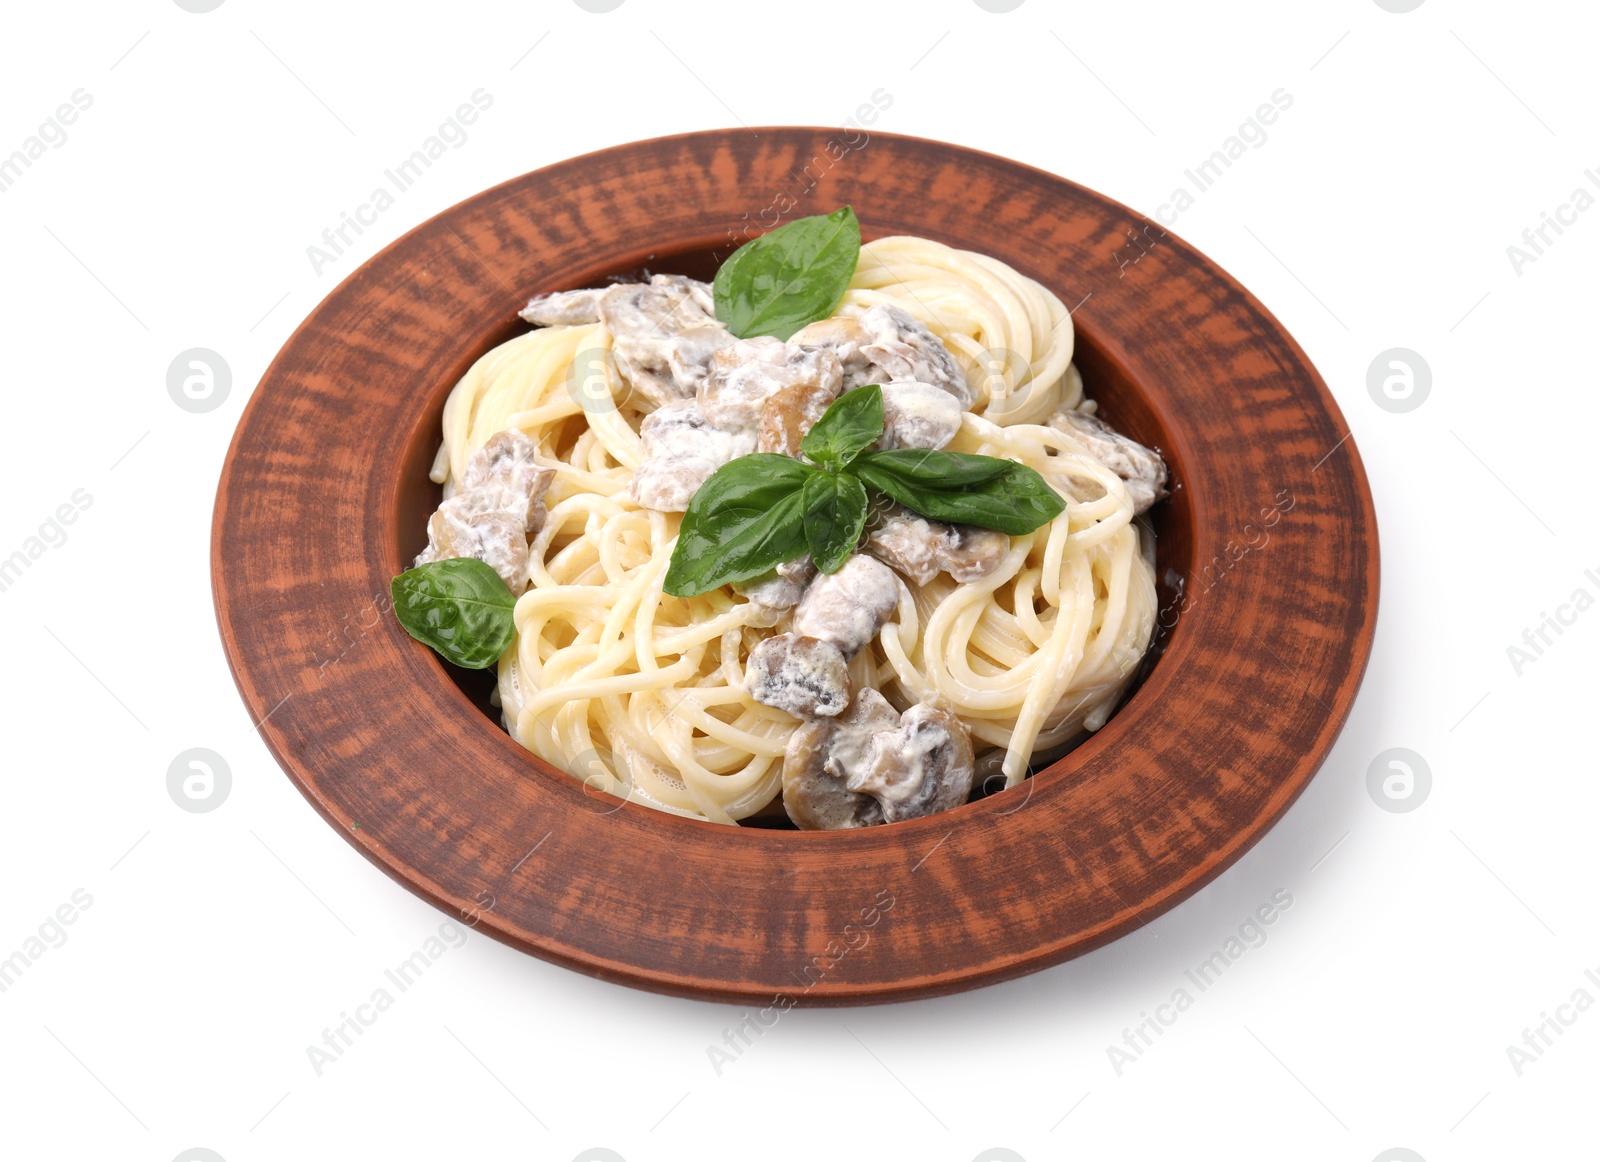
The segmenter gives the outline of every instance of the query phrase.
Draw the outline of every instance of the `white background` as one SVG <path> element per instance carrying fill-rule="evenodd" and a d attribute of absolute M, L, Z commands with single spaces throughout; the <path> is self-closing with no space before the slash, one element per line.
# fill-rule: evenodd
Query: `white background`
<path fill-rule="evenodd" d="M 1594 719 L 1600 612 L 1585 612 L 1518 674 L 1506 650 L 1600 571 L 1593 505 L 1595 268 L 1600 212 L 1585 213 L 1518 273 L 1506 250 L 1599 169 L 1591 6 L 1430 0 L 1405 15 L 1362 1 L 1054 5 L 1032 0 L 1003 15 L 964 0 L 713 7 L 635 0 L 598 15 L 565 0 L 439 5 L 236 0 L 196 15 L 167 0 L 7 6 L 0 156 L 17 147 L 80 88 L 94 103 L 0 198 L 9 480 L 0 558 L 19 548 L 79 488 L 93 498 L 59 543 L 5 591 L 6 808 L 0 815 L 0 958 L 20 949 L 78 888 L 94 901 L 0 998 L 0 1156 L 167 1161 L 198 1145 L 228 1160 L 471 1157 L 570 1160 L 599 1145 L 629 1160 L 769 1157 L 1373 1159 L 1401 1146 L 1428 1160 L 1591 1156 L 1600 1008 L 1587 1011 L 1518 1075 L 1506 1050 L 1580 988 L 1600 1002 L 1600 929 L 1593 900 Z M 718 1076 L 706 1054 L 740 1012 L 601 984 L 471 934 L 319 1077 L 306 1052 L 446 920 L 372 867 L 306 805 L 266 752 L 230 682 L 213 624 L 207 555 L 214 484 L 239 411 L 274 352 L 336 281 L 410 226 L 484 187 L 563 158 L 632 139 L 729 124 L 840 124 L 879 87 L 894 98 L 873 128 L 973 145 L 1070 177 L 1149 214 L 1277 88 L 1292 106 L 1174 227 L 1248 285 L 1301 341 L 1339 399 L 1371 477 L 1383 536 L 1382 612 L 1371 666 L 1347 729 L 1311 788 L 1260 846 L 1194 899 L 1109 948 L 1020 981 L 938 1001 L 790 1015 Z M 455 148 L 329 268 L 315 274 L 305 250 L 479 87 L 495 101 Z M 1229 972 L 1119 1075 L 1107 1052 L 1279 889 L 1294 903 Z M 189 814 L 167 795 L 167 765 L 191 746 L 224 755 L 234 786 L 219 810 Z M 167 395 L 168 363 L 196 345 L 225 357 L 234 387 L 219 409 L 191 415 Z M 1396 345 L 1432 367 L 1432 394 L 1405 415 L 1382 409 L 1367 392 L 1368 364 Z M 1412 812 L 1383 811 L 1367 791 L 1368 764 L 1391 746 L 1425 757 L 1432 793 Z"/>

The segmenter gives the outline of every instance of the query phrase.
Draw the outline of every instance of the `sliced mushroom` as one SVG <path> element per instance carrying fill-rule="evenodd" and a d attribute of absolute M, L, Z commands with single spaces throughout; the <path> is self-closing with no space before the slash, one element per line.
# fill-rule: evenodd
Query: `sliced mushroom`
<path fill-rule="evenodd" d="M 843 716 L 808 721 L 792 734 L 786 749 L 783 771 L 783 805 L 790 819 L 801 829 L 845 829 L 875 825 L 884 821 L 882 809 L 872 796 L 850 792 L 845 786 L 849 771 L 863 769 L 875 733 L 895 729 L 900 717 L 877 690 L 863 687 Z"/>
<path fill-rule="evenodd" d="M 494 568 L 514 593 L 520 593 L 526 584 L 529 559 L 529 547 L 524 517 L 496 508 L 484 507 L 485 499 L 479 492 L 459 493 L 443 502 L 428 520 L 429 545 L 415 560 L 416 566 L 449 558 L 475 557 Z"/>
<path fill-rule="evenodd" d="M 639 429 L 647 459 L 634 472 L 629 493 L 640 506 L 664 512 L 685 512 L 695 492 L 721 465 L 755 450 L 754 435 L 726 432 L 710 425 L 693 400 L 668 403 L 645 417 Z"/>
<path fill-rule="evenodd" d="M 853 381 L 847 381 L 846 388 L 868 383 L 915 381 L 938 387 L 954 396 L 962 409 L 970 408 L 976 397 L 963 372 L 938 337 L 926 326 L 900 307 L 880 303 L 859 316 L 859 324 L 866 340 L 858 350 L 869 366 L 853 373 Z"/>
<path fill-rule="evenodd" d="M 883 450 L 902 449 L 941 449 L 953 439 L 960 427 L 962 408 L 956 397 L 946 390 L 922 382 L 895 382 L 881 386 L 885 426 L 877 446 Z"/>
<path fill-rule="evenodd" d="M 896 728 L 874 732 L 864 766 L 852 773 L 846 781 L 847 790 L 871 795 L 881 807 L 886 822 L 896 822 L 940 812 L 965 803 L 971 792 L 974 773 L 974 755 L 968 730 L 953 713 L 920 702 L 904 712 Z"/>
<path fill-rule="evenodd" d="M 798 457 L 801 440 L 821 417 L 837 396 L 839 385 L 800 383 L 781 388 L 766 399 L 761 408 L 757 427 L 758 451 Z"/>
<path fill-rule="evenodd" d="M 1096 416 L 1063 408 L 1047 420 L 1049 427 L 1070 436 L 1083 445 L 1091 456 L 1125 482 L 1132 501 L 1134 514 L 1141 514 L 1167 495 L 1168 468 L 1158 453 L 1117 432 Z"/>
<path fill-rule="evenodd" d="M 835 573 L 819 575 L 812 580 L 794 613 L 793 626 L 796 632 L 833 643 L 848 659 L 871 641 L 898 606 L 900 588 L 894 572 L 875 558 L 856 553 Z"/>
<path fill-rule="evenodd" d="M 1010 548 L 1010 539 L 1003 533 L 976 527 L 929 520 L 907 509 L 899 508 L 890 514 L 869 536 L 865 550 L 920 586 L 925 586 L 941 571 L 947 571 L 958 582 L 976 581 L 992 572 Z"/>
<path fill-rule="evenodd" d="M 714 354 L 738 341 L 721 323 L 688 328 L 674 335 L 667 348 L 668 368 L 677 387 L 686 396 L 695 394 L 711 368 Z"/>
<path fill-rule="evenodd" d="M 789 341 L 794 346 L 828 348 L 840 360 L 846 384 L 851 387 L 863 385 L 872 381 L 862 376 L 869 366 L 869 359 L 860 353 L 862 346 L 871 341 L 857 317 L 835 316 L 811 324 L 792 335 Z"/>
<path fill-rule="evenodd" d="M 469 460 L 461 480 L 462 492 L 483 492 L 486 498 L 481 505 L 523 515 L 525 530 L 530 536 L 542 528 L 545 517 L 544 496 L 555 476 L 555 469 L 538 465 L 536 444 L 522 432 L 515 429 L 507 429 L 493 435 Z"/>
<path fill-rule="evenodd" d="M 836 396 L 842 379 L 842 369 L 836 356 L 828 349 L 796 347 L 767 336 L 739 340 L 712 355 L 711 369 L 698 388 L 698 403 L 709 422 L 730 431 L 756 431 L 765 401 L 780 389 L 800 384 L 818 386 Z"/>
<path fill-rule="evenodd" d="M 693 395 L 693 388 L 678 384 L 672 373 L 671 358 L 678 335 L 690 330 L 721 326 L 703 306 L 704 298 L 692 281 L 676 276 L 659 276 L 649 284 L 621 284 L 607 288 L 598 303 L 598 315 L 612 335 L 614 360 L 620 373 L 651 403 L 658 407 Z"/>
<path fill-rule="evenodd" d="M 520 593 L 526 584 L 529 555 L 529 536 L 541 528 L 545 519 L 544 497 L 556 472 L 537 463 L 537 446 L 524 433 L 510 428 L 495 434 L 469 460 L 457 490 L 429 519 L 429 545 L 414 561 L 418 565 L 449 558 L 474 557 L 494 567 L 514 592 Z"/>
<path fill-rule="evenodd" d="M 764 639 L 751 651 L 745 675 L 746 689 L 753 700 L 803 718 L 834 717 L 844 712 L 850 701 L 851 685 L 845 658 L 833 644 L 792 633 L 784 633 Z"/>
<path fill-rule="evenodd" d="M 799 602 L 811 577 L 816 571 L 809 555 L 779 566 L 772 572 L 750 580 L 734 583 L 733 588 L 752 602 L 773 610 L 788 610 Z"/>
<path fill-rule="evenodd" d="M 533 297 L 519 313 L 524 320 L 538 326 L 592 324 L 600 321 L 599 302 L 607 288 L 592 288 L 571 291 L 557 292 Z"/>

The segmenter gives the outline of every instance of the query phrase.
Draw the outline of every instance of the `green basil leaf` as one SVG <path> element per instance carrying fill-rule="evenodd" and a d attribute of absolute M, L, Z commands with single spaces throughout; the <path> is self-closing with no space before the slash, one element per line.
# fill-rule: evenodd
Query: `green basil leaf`
<path fill-rule="evenodd" d="M 662 587 L 667 594 L 690 598 L 723 585 L 756 576 L 808 552 L 800 498 L 805 482 L 818 471 L 786 455 L 759 453 L 737 458 L 717 470 L 695 494 L 682 521 L 677 542 Z"/>
<path fill-rule="evenodd" d="M 869 385 L 850 390 L 835 400 L 802 439 L 799 448 L 802 455 L 825 467 L 843 467 L 881 437 L 885 424 L 881 386 Z"/>
<path fill-rule="evenodd" d="M 454 558 L 431 562 L 406 571 L 391 580 L 391 592 L 395 616 L 408 633 L 457 666 L 481 670 L 495 664 L 514 639 L 513 610 L 517 599 L 495 569 L 477 558 Z"/>
<path fill-rule="evenodd" d="M 861 483 L 850 475 L 817 472 L 805 481 L 802 497 L 804 529 L 810 555 L 819 571 L 825 574 L 836 572 L 854 551 L 860 539 L 868 506 L 867 494 Z"/>
<path fill-rule="evenodd" d="M 741 245 L 719 268 L 713 284 L 715 315 L 736 337 L 773 336 L 786 341 L 805 325 L 831 316 L 855 273 L 860 247 L 860 227 L 853 210 L 848 205 L 830 215 L 801 218 Z"/>
<path fill-rule="evenodd" d="M 1009 535 L 1024 535 L 1048 522 L 1065 510 L 1065 503 L 1035 470 L 1009 460 L 966 455 L 899 450 L 861 456 L 847 469 L 869 487 L 881 492 L 926 518 L 998 530 Z M 985 477 L 976 465 L 966 465 L 967 481 L 952 483 L 949 475 L 941 477 L 931 467 L 932 461 L 924 461 L 920 468 L 908 469 L 907 451 L 918 457 L 961 456 L 963 461 L 988 460 L 997 467 Z"/>
<path fill-rule="evenodd" d="M 911 484 L 946 491 L 957 488 L 983 484 L 1004 473 L 1014 462 L 992 456 L 921 449 L 896 449 L 869 453 L 860 460 L 869 461 L 877 468 Z"/>

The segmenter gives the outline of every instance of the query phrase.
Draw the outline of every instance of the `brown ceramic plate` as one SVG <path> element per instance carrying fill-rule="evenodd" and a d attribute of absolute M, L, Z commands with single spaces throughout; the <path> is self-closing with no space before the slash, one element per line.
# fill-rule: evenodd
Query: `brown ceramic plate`
<path fill-rule="evenodd" d="M 408 233 L 353 274 L 316 308 L 273 362 L 243 413 L 218 486 L 212 545 L 213 588 L 222 640 L 246 706 L 287 775 L 350 843 L 410 890 L 521 950 L 605 979 L 687 996 L 769 1004 L 850 1004 L 944 993 L 1022 975 L 1104 945 L 1185 899 L 1240 857 L 1290 807 L 1330 750 L 1353 701 L 1371 646 L 1379 588 L 1375 511 L 1353 441 L 1322 380 L 1287 331 L 1228 274 L 1176 237 L 1093 190 L 998 157 L 927 140 L 819 128 L 707 131 L 621 146 L 532 172 L 465 201 Z M 453 673 L 386 613 L 389 580 L 419 551 L 439 490 L 427 481 L 447 392 L 477 356 L 526 327 L 514 314 L 531 293 L 582 286 L 641 267 L 707 276 L 745 230 L 850 203 L 868 238 L 910 233 L 997 256 L 1076 305 L 1077 359 L 1090 394 L 1117 427 L 1165 451 L 1179 488 L 1153 511 L 1163 583 L 1160 654 L 1109 724 L 1063 760 L 1016 788 L 931 818 L 854 832 L 808 833 L 696 823 L 596 794 L 522 750 L 483 710 L 483 677 Z"/>

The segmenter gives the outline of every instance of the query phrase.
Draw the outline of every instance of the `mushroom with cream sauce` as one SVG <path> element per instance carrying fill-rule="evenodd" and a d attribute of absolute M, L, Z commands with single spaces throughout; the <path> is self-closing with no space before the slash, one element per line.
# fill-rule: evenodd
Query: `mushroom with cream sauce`
<path fill-rule="evenodd" d="M 831 642 L 849 659 L 874 639 L 898 606 L 901 584 L 891 569 L 872 557 L 858 553 L 850 556 L 836 572 L 816 576 L 808 586 L 793 615 L 793 628 L 797 633 Z"/>
<path fill-rule="evenodd" d="M 1084 446 L 1089 455 L 1124 481 L 1133 503 L 1134 515 L 1141 514 L 1167 495 L 1168 470 L 1159 453 L 1121 434 L 1094 415 L 1064 407 L 1047 420 L 1048 427 L 1070 436 Z"/>
<path fill-rule="evenodd" d="M 761 407 L 757 427 L 757 450 L 766 453 L 776 453 L 798 458 L 801 441 L 826 411 L 838 394 L 838 385 L 800 383 L 781 388 L 766 398 Z"/>
<path fill-rule="evenodd" d="M 953 439 L 960 427 L 962 408 L 956 398 L 946 391 L 925 382 L 890 382 L 881 386 L 885 427 L 877 445 L 881 450 L 904 449 L 941 449 Z"/>
<path fill-rule="evenodd" d="M 804 384 L 821 388 L 831 398 L 838 393 L 843 373 L 837 356 L 825 347 L 804 348 L 767 336 L 740 340 L 712 354 L 710 370 L 697 389 L 701 410 L 710 422 L 728 431 L 756 431 L 766 399 L 783 388 Z"/>
<path fill-rule="evenodd" d="M 977 527 L 930 520 L 901 507 L 893 512 L 869 535 L 864 551 L 883 561 L 920 586 L 925 586 L 941 571 L 948 572 L 956 581 L 964 583 L 980 580 L 996 568 L 1010 548 L 1010 539 L 1005 533 Z"/>
<path fill-rule="evenodd" d="M 688 357 L 697 352 L 711 356 L 701 332 L 705 328 L 723 329 L 707 306 L 710 302 L 709 287 L 679 276 L 657 276 L 649 284 L 635 283 L 620 284 L 607 288 L 598 301 L 598 316 L 612 336 L 612 350 L 619 372 L 655 407 L 692 396 L 695 387 L 678 382 L 671 358 L 677 352 L 681 369 L 693 361 Z M 698 332 L 693 339 L 680 343 L 680 336 L 689 331 Z"/>
<path fill-rule="evenodd" d="M 801 830 L 845 829 L 876 825 L 884 821 L 883 812 L 875 798 L 847 790 L 846 781 L 849 772 L 863 768 L 875 733 L 894 730 L 900 721 L 896 711 L 878 691 L 869 687 L 859 690 L 846 713 L 835 718 L 820 718 L 805 723 L 791 735 L 785 751 L 782 778 L 782 802 L 789 817 Z"/>
<path fill-rule="evenodd" d="M 711 425 L 692 399 L 666 404 L 645 417 L 640 428 L 646 459 L 634 472 L 629 493 L 640 506 L 664 512 L 685 512 L 695 493 L 719 467 L 756 449 L 753 434 L 727 432 Z"/>
<path fill-rule="evenodd" d="M 816 572 L 816 567 L 809 556 L 803 556 L 792 561 L 781 564 L 773 571 L 759 577 L 733 583 L 733 588 L 751 602 L 773 610 L 787 610 L 796 605 L 803 595 L 808 582 Z"/>
<path fill-rule="evenodd" d="M 538 465 L 536 444 L 520 431 L 509 429 L 495 434 L 469 460 L 458 489 L 428 520 L 429 544 L 415 560 L 416 566 L 450 558 L 474 557 L 492 566 L 515 593 L 526 585 L 529 550 L 528 537 L 542 527 L 545 517 L 544 496 L 556 474 L 554 469 Z"/>
<path fill-rule="evenodd" d="M 850 704 L 851 685 L 845 658 L 838 648 L 828 642 L 792 633 L 784 633 L 763 639 L 750 653 L 745 674 L 746 689 L 753 700 L 803 718 L 832 717 L 841 714 Z"/>
<path fill-rule="evenodd" d="M 846 789 L 871 795 L 881 807 L 885 821 L 891 823 L 944 811 L 964 803 L 971 793 L 974 771 L 974 756 L 969 733 L 957 716 L 946 710 L 918 702 L 903 714 L 896 728 L 873 733 L 865 762 L 847 776 Z"/>
<path fill-rule="evenodd" d="M 607 288 L 590 288 L 578 290 L 551 293 L 533 297 L 518 314 L 526 321 L 537 326 L 581 325 L 600 322 L 599 303 Z"/>

